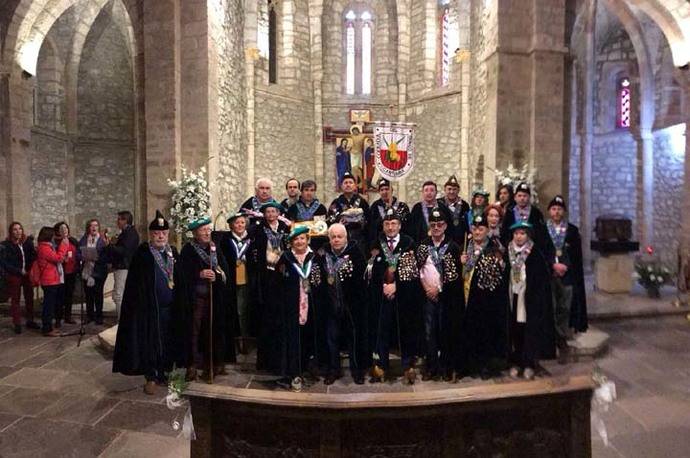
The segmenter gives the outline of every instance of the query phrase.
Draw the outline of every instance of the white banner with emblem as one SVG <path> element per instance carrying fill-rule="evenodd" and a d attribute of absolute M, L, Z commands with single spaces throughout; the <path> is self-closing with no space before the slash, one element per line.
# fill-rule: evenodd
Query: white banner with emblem
<path fill-rule="evenodd" d="M 402 179 L 413 169 L 415 157 L 415 146 L 414 142 L 415 124 L 398 122 L 389 122 L 385 123 L 376 123 L 374 127 L 375 148 L 375 165 L 378 172 L 381 176 L 389 180 L 394 181 Z"/>

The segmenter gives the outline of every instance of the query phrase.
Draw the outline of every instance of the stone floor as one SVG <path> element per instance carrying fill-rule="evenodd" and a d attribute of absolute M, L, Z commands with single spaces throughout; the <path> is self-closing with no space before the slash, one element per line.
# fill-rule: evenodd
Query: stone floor
<path fill-rule="evenodd" d="M 59 338 L 45 338 L 34 332 L 25 332 L 19 336 L 12 334 L 8 318 L 0 318 L 0 430 L 0 457 L 43 456 L 189 457 L 189 444 L 173 426 L 173 422 L 182 420 L 184 409 L 170 410 L 165 406 L 163 389 L 155 396 L 145 396 L 141 390 L 143 379 L 112 374 L 110 358 L 98 348 L 96 335 L 90 335 L 77 347 L 78 336 Z M 599 328 L 611 335 L 609 352 L 596 360 L 601 370 L 617 384 L 618 400 L 603 417 L 610 442 L 608 447 L 593 431 L 593 451 L 595 457 L 690 457 L 690 323 L 684 317 L 670 316 L 661 318 L 631 319 L 598 323 Z M 232 384 L 273 389 L 270 377 L 246 374 L 240 365 L 226 381 Z M 410 388 L 388 383 L 366 386 L 371 391 L 425 390 L 443 388 L 443 383 L 421 382 Z M 328 388 L 330 393 L 347 392 L 358 388 L 347 378 Z M 501 379 L 485 382 L 465 380 L 461 383 L 502 383 Z M 327 388 L 318 383 L 309 389 L 325 392 Z M 556 372 L 559 367 L 548 365 Z M 578 370 L 575 365 L 567 370 Z"/>

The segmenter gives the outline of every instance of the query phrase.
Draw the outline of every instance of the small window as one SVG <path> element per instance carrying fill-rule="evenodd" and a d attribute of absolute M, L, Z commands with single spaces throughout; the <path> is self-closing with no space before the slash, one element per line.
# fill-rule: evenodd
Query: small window
<path fill-rule="evenodd" d="M 631 115 L 631 80 L 627 77 L 623 77 L 618 80 L 617 91 L 617 128 L 626 129 L 630 127 Z"/>
<path fill-rule="evenodd" d="M 268 58 L 269 64 L 269 83 L 273 84 L 277 83 L 277 15 L 275 9 L 275 2 L 269 0 L 268 31 L 268 40 L 269 54 Z"/>

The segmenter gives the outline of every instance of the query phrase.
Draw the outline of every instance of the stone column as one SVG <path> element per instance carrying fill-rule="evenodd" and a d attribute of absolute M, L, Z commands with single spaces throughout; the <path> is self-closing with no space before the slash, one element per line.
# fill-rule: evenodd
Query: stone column
<path fill-rule="evenodd" d="M 586 21 L 585 27 L 586 45 L 585 57 L 581 67 L 583 76 L 581 80 L 583 85 L 582 100 L 583 107 L 581 111 L 583 118 L 581 125 L 583 129 L 579 132 L 580 140 L 580 232 L 582 237 L 583 259 L 584 266 L 589 266 L 592 258 L 590 247 L 593 226 L 592 221 L 592 159 L 594 111 L 593 107 L 594 85 L 596 69 L 595 64 L 595 25 L 597 0 L 587 0 L 585 7 Z"/>
<path fill-rule="evenodd" d="M 653 201 L 654 181 L 653 135 L 650 128 L 640 128 L 639 132 L 634 133 L 637 142 L 638 156 L 638 181 L 641 189 L 640 200 L 640 211 L 641 219 L 638 223 L 640 230 L 640 242 L 643 247 L 653 245 L 654 241 L 653 220 L 654 222 L 654 203 Z"/>
<path fill-rule="evenodd" d="M 309 5 L 309 17 L 311 60 L 311 75 L 314 104 L 314 109 L 313 113 L 314 119 L 313 129 L 315 141 L 313 154 L 314 162 L 314 176 L 319 189 L 326 190 L 326 185 L 325 168 L 323 150 L 323 85 L 322 87 L 324 69 L 323 58 L 322 22 L 323 8 L 323 0 L 310 0 Z"/>
<path fill-rule="evenodd" d="M 147 198 L 143 210 L 147 214 L 153 212 L 157 208 L 168 208 L 170 203 L 167 179 L 176 177 L 179 169 L 181 153 L 180 84 L 180 0 L 159 0 L 152 2 L 145 2 L 143 11 L 144 39 L 145 100 L 146 136 L 146 178 Z"/>
<path fill-rule="evenodd" d="M 398 65 L 397 69 L 398 89 L 398 120 L 405 121 L 406 117 L 406 109 L 408 89 L 407 84 L 408 70 L 410 58 L 411 39 L 410 22 L 410 0 L 397 0 L 396 5 L 397 11 L 398 33 Z M 406 180 L 404 179 L 398 182 L 398 198 L 403 201 L 407 201 L 407 191 Z"/>
<path fill-rule="evenodd" d="M 246 178 L 244 195 L 248 196 L 254 194 L 255 175 L 255 96 L 256 74 L 256 62 L 259 57 L 259 51 L 257 47 L 257 34 L 258 2 L 245 2 L 247 17 L 245 24 L 245 39 L 244 43 L 245 49 L 246 104 L 246 133 L 247 137 L 246 154 Z"/>
<path fill-rule="evenodd" d="M 680 209 L 681 224 L 679 250 L 680 250 L 680 268 L 678 286 L 680 291 L 688 292 L 690 289 L 690 200 L 686 198 L 682 200 L 682 208 Z M 690 196 L 690 70 L 675 70 L 678 76 L 677 80 L 683 84 L 683 101 L 685 124 L 686 125 L 685 140 L 684 180 L 682 194 L 684 196 Z"/>

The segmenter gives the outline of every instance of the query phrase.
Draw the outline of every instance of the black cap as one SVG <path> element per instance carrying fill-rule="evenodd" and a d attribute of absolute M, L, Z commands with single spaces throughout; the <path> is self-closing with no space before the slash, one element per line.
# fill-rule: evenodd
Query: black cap
<path fill-rule="evenodd" d="M 444 187 L 447 186 L 459 187 L 459 183 L 455 175 L 451 175 L 448 179 L 444 185 Z"/>
<path fill-rule="evenodd" d="M 340 182 L 342 185 L 342 182 L 346 179 L 352 179 L 356 184 L 356 180 L 354 176 L 351 172 L 347 171 L 342 175 Z"/>
<path fill-rule="evenodd" d="M 390 208 L 385 212 L 385 214 L 383 220 L 384 221 L 398 220 L 399 221 L 401 220 L 400 216 L 394 209 Z"/>
<path fill-rule="evenodd" d="M 154 219 L 151 222 L 148 229 L 152 231 L 161 230 L 169 230 L 169 223 L 164 217 L 160 210 L 156 210 L 156 214 Z"/>
<path fill-rule="evenodd" d="M 382 178 L 378 180 L 377 185 L 377 189 L 381 189 L 380 188 L 385 186 L 390 187 L 391 184 L 390 181 L 384 178 Z"/>
<path fill-rule="evenodd" d="M 515 193 L 522 192 L 526 193 L 530 195 L 531 195 L 531 191 L 530 187 L 527 183 L 523 182 L 519 183 L 515 190 Z"/>
<path fill-rule="evenodd" d="M 428 221 L 431 223 L 432 222 L 444 222 L 446 221 L 443 214 L 440 209 L 436 207 L 431 210 Z"/>
<path fill-rule="evenodd" d="M 564 198 L 560 195 L 556 195 L 550 202 L 547 208 L 551 209 L 550 208 L 555 205 L 558 206 L 562 207 L 563 209 L 567 211 L 567 209 Z"/>
<path fill-rule="evenodd" d="M 486 218 L 482 215 L 476 215 L 472 220 L 472 225 L 475 226 L 481 226 L 488 227 L 488 222 Z"/>

